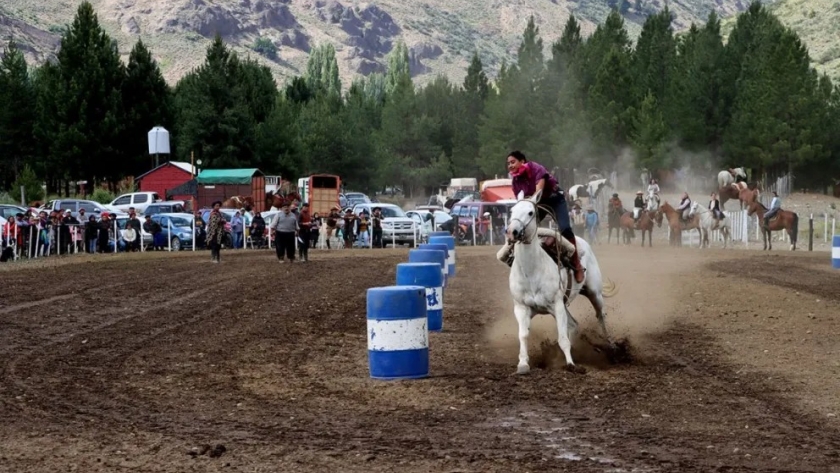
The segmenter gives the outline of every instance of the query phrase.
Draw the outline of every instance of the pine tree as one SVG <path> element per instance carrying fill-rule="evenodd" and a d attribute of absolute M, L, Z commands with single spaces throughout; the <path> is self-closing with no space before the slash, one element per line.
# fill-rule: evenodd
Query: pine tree
<path fill-rule="evenodd" d="M 58 97 L 60 82 L 60 68 L 55 64 L 48 61 L 33 72 L 33 86 L 35 97 L 35 120 L 33 130 L 36 159 L 33 164 L 33 172 L 45 179 L 48 194 L 54 194 L 58 192 L 59 180 L 68 177 L 66 168 L 56 142 L 59 131 L 58 111 L 59 103 Z"/>
<path fill-rule="evenodd" d="M 477 52 L 475 52 L 471 60 L 463 85 L 463 90 L 469 95 L 476 98 L 481 101 L 486 100 L 489 92 L 489 81 L 484 71 L 482 62 Z"/>
<path fill-rule="evenodd" d="M 649 91 L 653 93 L 657 103 L 664 103 L 666 99 L 666 94 L 673 79 L 674 64 L 676 53 L 676 46 L 673 34 L 671 11 L 667 7 L 660 12 L 647 17 L 637 42 L 632 61 L 632 72 L 636 85 L 636 90 L 635 94 L 638 101 L 642 101 Z"/>
<path fill-rule="evenodd" d="M 671 164 L 665 151 L 664 142 L 667 136 L 667 130 L 663 116 L 653 92 L 647 92 L 633 121 L 633 131 L 631 139 L 637 154 L 637 165 L 640 169 L 645 168 L 655 173 L 659 170 L 668 169 Z"/>
<path fill-rule="evenodd" d="M 124 170 L 136 176 L 148 169 L 151 162 L 148 154 L 147 135 L 154 126 L 162 126 L 171 132 L 173 123 L 173 114 L 172 93 L 151 53 L 142 40 L 138 40 L 131 52 L 126 70 L 127 74 L 122 87 L 122 95 L 126 112 L 126 153 L 130 160 L 130 165 L 122 166 Z"/>
<path fill-rule="evenodd" d="M 122 141 L 125 121 L 121 92 L 126 70 L 120 59 L 116 44 L 104 31 L 91 4 L 85 0 L 79 7 L 73 22 L 63 36 L 58 54 L 59 81 L 56 93 L 58 132 L 55 137 L 55 151 L 71 178 L 85 178 L 92 183 L 96 179 L 103 179 L 113 183 L 124 174 L 121 169 L 125 151 Z"/>
<path fill-rule="evenodd" d="M 23 55 L 14 42 L 10 42 L 0 59 L 0 188 L 7 188 L 17 177 L 24 163 L 32 161 L 34 154 L 34 147 L 32 130 L 35 122 L 35 95 L 32 82 L 28 74 L 27 64 Z"/>

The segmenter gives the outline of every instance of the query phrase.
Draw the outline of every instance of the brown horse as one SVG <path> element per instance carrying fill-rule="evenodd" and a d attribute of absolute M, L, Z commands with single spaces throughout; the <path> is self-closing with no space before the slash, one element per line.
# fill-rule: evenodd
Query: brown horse
<path fill-rule="evenodd" d="M 296 192 L 289 192 L 284 194 L 278 193 L 274 193 L 270 191 L 265 194 L 265 202 L 266 210 L 270 210 L 272 207 L 278 209 L 282 207 L 284 201 L 288 201 L 290 203 L 295 200 L 301 203 L 302 199 L 301 196 Z"/>
<path fill-rule="evenodd" d="M 610 243 L 611 235 L 614 228 L 616 230 L 617 238 L 617 245 L 619 242 L 619 238 L 621 230 L 621 217 L 625 212 L 623 207 L 617 209 L 611 206 L 608 212 L 608 244 Z"/>
<path fill-rule="evenodd" d="M 656 225 L 661 228 L 663 217 L 662 211 L 658 210 L 656 211 L 642 211 L 639 220 L 637 229 L 641 230 L 642 238 L 642 247 L 644 247 L 645 237 L 646 232 L 648 235 L 648 246 L 652 248 L 652 231 L 654 227 L 654 221 Z"/>
<path fill-rule="evenodd" d="M 620 217 L 619 221 L 623 239 L 624 244 L 630 244 L 630 241 L 635 238 L 635 223 L 632 212 L 624 212 Z"/>
<path fill-rule="evenodd" d="M 723 187 L 718 190 L 718 194 L 722 208 L 728 200 L 739 200 L 741 210 L 747 208 L 751 202 L 756 201 L 760 195 L 757 183 L 748 184 L 745 182 L 738 182 Z"/>
<path fill-rule="evenodd" d="M 252 209 L 254 206 L 254 201 L 252 196 L 232 196 L 223 202 L 221 208 L 230 209 L 239 209 L 250 206 Z"/>
<path fill-rule="evenodd" d="M 670 232 L 669 245 L 674 246 L 681 247 L 682 243 L 682 231 L 685 230 L 697 229 L 700 237 L 702 240 L 702 232 L 699 225 L 699 219 L 696 214 L 688 223 L 683 223 L 679 212 L 675 209 L 667 202 L 667 201 L 660 206 L 660 211 L 664 214 L 668 221 Z"/>
<path fill-rule="evenodd" d="M 748 211 L 749 216 L 756 214 L 759 220 L 759 225 L 762 230 L 762 234 L 764 245 L 764 250 L 772 250 L 772 231 L 785 230 L 788 234 L 791 244 L 790 250 L 795 251 L 798 237 L 798 215 L 794 212 L 780 209 L 775 216 L 770 219 L 768 227 L 764 225 L 764 216 L 767 211 L 766 207 L 759 201 L 754 201 L 749 204 Z"/>

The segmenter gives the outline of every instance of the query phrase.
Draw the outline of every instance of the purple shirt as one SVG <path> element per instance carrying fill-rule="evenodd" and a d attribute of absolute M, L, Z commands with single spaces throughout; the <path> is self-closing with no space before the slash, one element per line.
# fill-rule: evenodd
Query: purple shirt
<path fill-rule="evenodd" d="M 523 191 L 526 197 L 532 196 L 536 191 L 536 186 L 539 181 L 543 179 L 548 179 L 543 189 L 543 193 L 541 197 L 541 201 L 545 200 L 553 194 L 558 187 L 558 182 L 543 166 L 533 161 L 530 161 L 524 164 L 529 168 L 517 176 L 512 176 L 512 186 L 514 195 L 518 196 L 519 192 Z"/>

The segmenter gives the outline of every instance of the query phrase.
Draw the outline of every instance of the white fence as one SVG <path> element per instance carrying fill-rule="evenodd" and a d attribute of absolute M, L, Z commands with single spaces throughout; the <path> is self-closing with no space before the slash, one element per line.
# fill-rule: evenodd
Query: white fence
<path fill-rule="evenodd" d="M 750 221 L 756 218 L 750 219 L 746 210 L 741 210 L 737 211 L 723 211 L 729 220 L 731 243 L 737 242 L 747 244 L 749 240 L 750 230 Z M 682 243 L 683 246 L 700 246 L 700 233 L 695 229 L 686 230 L 681 233 Z M 723 242 L 723 233 L 719 230 L 713 230 L 709 236 L 710 244 L 714 242 Z"/>

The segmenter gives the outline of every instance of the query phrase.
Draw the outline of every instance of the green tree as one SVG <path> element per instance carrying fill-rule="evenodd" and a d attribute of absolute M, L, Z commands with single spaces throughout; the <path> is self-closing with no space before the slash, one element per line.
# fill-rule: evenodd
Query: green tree
<path fill-rule="evenodd" d="M 123 142 L 125 118 L 121 92 L 125 76 L 125 68 L 120 58 L 116 43 L 104 31 L 91 4 L 85 0 L 79 7 L 73 22 L 61 39 L 61 46 L 57 55 L 59 74 L 56 94 L 57 130 L 54 150 L 70 178 L 84 178 L 92 183 L 97 179 L 107 180 L 113 184 L 123 175 L 122 166 L 125 150 Z"/>
<path fill-rule="evenodd" d="M 637 154 L 637 165 L 640 169 L 645 168 L 653 172 L 660 170 L 668 169 L 671 164 L 667 159 L 664 142 L 667 136 L 667 130 L 663 115 L 657 103 L 655 95 L 650 90 L 643 100 L 633 122 L 633 131 L 631 139 Z"/>
<path fill-rule="evenodd" d="M 323 93 L 337 96 L 341 96 L 341 84 L 339 76 L 339 68 L 335 54 L 335 50 L 332 44 L 327 43 L 318 46 L 311 50 L 307 65 L 307 70 L 305 78 L 309 90 L 319 94 Z"/>
<path fill-rule="evenodd" d="M 14 42 L 11 42 L 0 58 L 0 188 L 7 188 L 19 173 L 22 163 L 32 161 L 34 153 L 34 138 L 32 132 L 35 120 L 35 94 L 32 82 L 28 74 L 27 64 L 23 55 Z"/>
<path fill-rule="evenodd" d="M 122 86 L 122 95 L 126 113 L 126 124 L 125 149 L 130 161 L 122 167 L 123 171 L 136 176 L 148 169 L 151 162 L 148 153 L 148 133 L 154 126 L 162 126 L 168 130 L 173 130 L 173 114 L 172 93 L 150 51 L 142 41 L 138 40 L 130 53 L 124 82 Z"/>
<path fill-rule="evenodd" d="M 67 170 L 56 142 L 59 131 L 59 123 L 58 116 L 59 102 L 58 98 L 60 82 L 60 68 L 55 64 L 48 61 L 36 70 L 33 75 L 33 87 L 35 95 L 35 120 L 33 130 L 36 158 L 33 163 L 33 171 L 44 178 L 47 186 L 47 192 L 51 194 L 57 193 L 59 189 L 59 180 L 68 177 Z"/>
<path fill-rule="evenodd" d="M 35 173 L 30 166 L 26 163 L 12 185 L 11 194 L 16 202 L 21 202 L 21 194 L 20 190 L 22 186 L 24 190 L 24 202 L 28 203 L 44 199 L 44 194 L 41 182 L 37 177 Z"/>
<path fill-rule="evenodd" d="M 394 94 L 397 88 L 413 87 L 410 74 L 408 50 L 404 42 L 400 40 L 388 56 L 388 65 L 385 77 L 385 91 L 386 95 Z"/>

